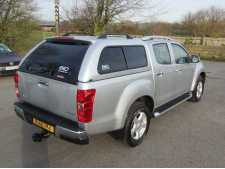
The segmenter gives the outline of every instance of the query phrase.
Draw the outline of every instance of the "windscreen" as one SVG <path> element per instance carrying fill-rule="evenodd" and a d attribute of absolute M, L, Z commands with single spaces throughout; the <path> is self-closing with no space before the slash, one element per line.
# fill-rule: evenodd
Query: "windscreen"
<path fill-rule="evenodd" d="M 0 54 L 2 53 L 5 54 L 3 53 L 8 53 L 12 52 L 8 47 L 2 44 L 0 44 Z"/>
<path fill-rule="evenodd" d="M 57 80 L 74 84 L 78 81 L 78 76 L 83 59 L 88 48 L 90 44 L 77 41 L 59 41 L 49 40 L 41 45 L 34 51 L 30 54 L 20 67 L 20 71 L 45 77 Z"/>

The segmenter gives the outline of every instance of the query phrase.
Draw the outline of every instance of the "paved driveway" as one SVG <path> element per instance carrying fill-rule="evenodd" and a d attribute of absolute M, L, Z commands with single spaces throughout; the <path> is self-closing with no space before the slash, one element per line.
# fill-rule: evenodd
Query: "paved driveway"
<path fill-rule="evenodd" d="M 36 130 L 36 128 L 24 123 L 15 116 L 13 109 L 13 103 L 15 99 L 14 92 L 14 86 L 12 78 L 0 78 L 0 167 L 225 167 L 225 63 L 205 62 L 209 78 L 207 81 L 206 92 L 202 102 L 196 104 L 187 102 L 176 108 L 158 119 L 153 119 L 151 125 L 150 132 L 142 145 L 134 149 L 124 146 L 122 142 L 115 140 L 107 134 L 91 137 L 91 143 L 87 146 L 81 146 L 68 143 L 53 137 L 39 144 L 32 143 L 31 138 L 32 133 Z"/>

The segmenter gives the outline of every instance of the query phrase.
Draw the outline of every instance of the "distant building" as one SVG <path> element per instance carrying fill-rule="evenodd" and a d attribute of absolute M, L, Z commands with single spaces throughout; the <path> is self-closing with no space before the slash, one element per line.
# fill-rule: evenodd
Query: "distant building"
<path fill-rule="evenodd" d="M 53 22 L 41 22 L 39 25 L 42 31 L 50 32 L 54 31 L 55 27 L 55 23 Z"/>

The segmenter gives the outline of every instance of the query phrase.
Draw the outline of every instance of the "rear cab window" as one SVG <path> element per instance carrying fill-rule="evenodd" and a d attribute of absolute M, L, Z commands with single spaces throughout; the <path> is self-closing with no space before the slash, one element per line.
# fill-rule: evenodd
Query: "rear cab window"
<path fill-rule="evenodd" d="M 73 84 L 77 83 L 80 69 L 82 62 L 87 51 L 91 43 L 90 42 L 82 41 L 71 39 L 58 39 L 49 39 L 32 52 L 25 60 L 22 64 L 19 71 L 41 76 Z"/>
<path fill-rule="evenodd" d="M 127 69 L 126 61 L 124 55 L 123 51 L 121 47 L 107 47 L 105 48 L 104 48 L 101 54 L 100 61 L 99 59 L 98 71 L 100 74 L 104 74 L 116 72 L 122 71 Z"/>
<path fill-rule="evenodd" d="M 98 72 L 101 74 L 106 74 L 111 73 L 128 70 L 131 69 L 135 69 L 145 67 L 149 66 L 148 65 L 147 57 L 146 52 L 144 46 L 116 46 L 112 47 L 108 47 L 104 48 L 101 54 L 98 66 Z"/>
<path fill-rule="evenodd" d="M 134 69 L 138 68 L 145 67 L 148 65 L 147 60 L 146 52 L 144 47 L 142 46 L 126 46 L 128 47 L 123 47 L 126 60 L 127 61 L 128 69 Z"/>

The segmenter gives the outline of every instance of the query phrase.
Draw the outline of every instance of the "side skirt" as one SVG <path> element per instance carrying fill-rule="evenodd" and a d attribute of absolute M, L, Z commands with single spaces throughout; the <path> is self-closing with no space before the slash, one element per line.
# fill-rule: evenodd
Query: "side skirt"
<path fill-rule="evenodd" d="M 192 97 L 192 94 L 191 93 L 187 93 L 183 95 L 163 105 L 155 109 L 154 116 L 156 118 L 164 114 L 170 110 L 174 108 L 180 104 L 181 104 L 188 100 Z"/>

